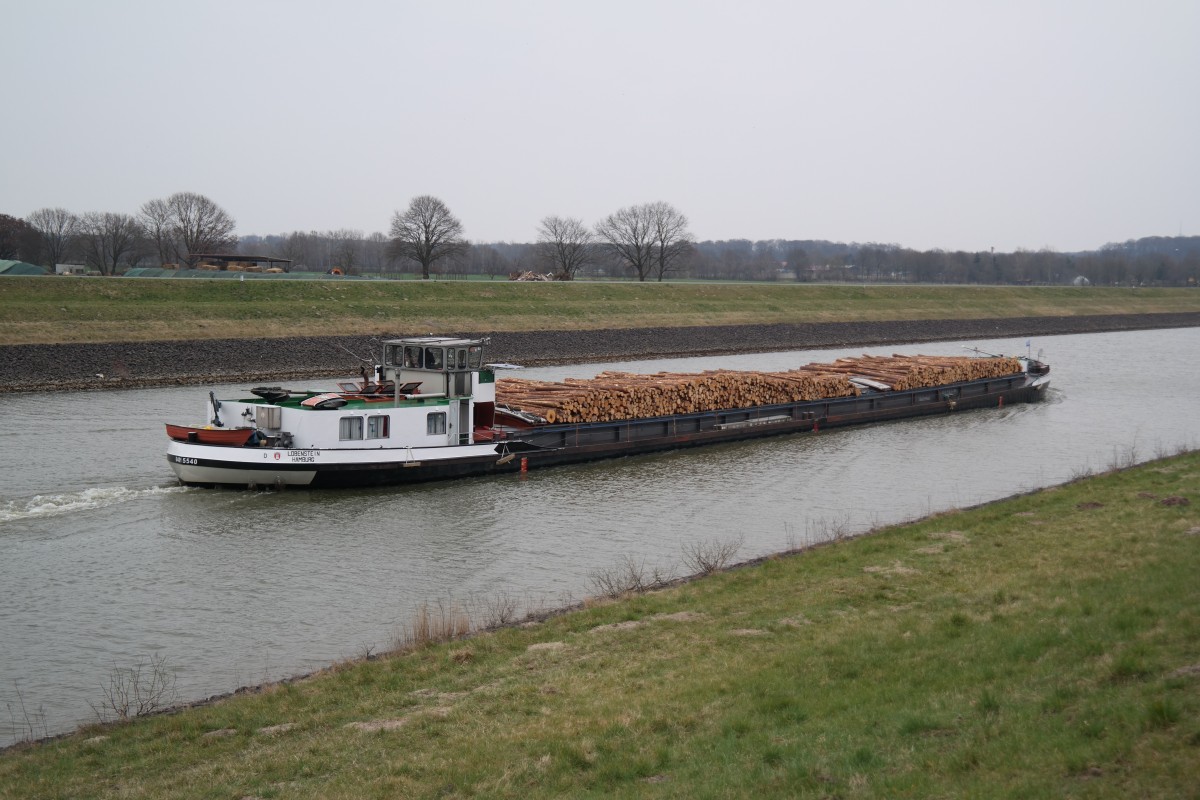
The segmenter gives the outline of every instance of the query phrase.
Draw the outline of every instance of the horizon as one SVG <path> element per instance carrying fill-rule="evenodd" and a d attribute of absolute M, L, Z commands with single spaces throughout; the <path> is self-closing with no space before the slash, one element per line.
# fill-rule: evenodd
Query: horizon
<path fill-rule="evenodd" d="M 198 7 L 130 0 L 102 4 L 61 0 L 2 7 L 11 63 L 25 65 L 8 92 L 24 123 L 0 131 L 0 211 L 23 218 L 38 208 L 136 213 L 143 203 L 183 190 L 204 194 L 230 213 L 246 236 L 346 229 L 386 233 L 391 215 L 421 193 L 442 198 L 475 242 L 529 242 L 545 216 L 576 217 L 591 225 L 620 208 L 662 199 L 686 215 L 696 241 L 777 239 L 886 244 L 914 250 L 1083 252 L 1144 237 L 1193 235 L 1200 217 L 1200 107 L 1187 101 L 1200 56 L 1190 39 L 1200 27 L 1200 5 L 1183 0 L 1154 0 L 1135 9 L 1119 2 L 1022 2 L 987 8 L 944 2 L 845 6 L 760 0 L 733 7 L 712 0 L 559 4 L 544 0 L 423 4 L 369 0 L 337 8 L 314 2 L 214 2 Z"/>

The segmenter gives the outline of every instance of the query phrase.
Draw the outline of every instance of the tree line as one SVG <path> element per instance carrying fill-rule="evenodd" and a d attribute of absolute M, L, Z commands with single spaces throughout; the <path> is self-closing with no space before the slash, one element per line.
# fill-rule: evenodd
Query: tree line
<path fill-rule="evenodd" d="M 22 220 L 0 214 L 0 253 L 9 253 L 0 257 L 15 258 L 53 269 L 57 264 L 81 262 L 101 275 L 113 275 L 122 270 L 152 262 L 195 266 L 201 255 L 219 253 L 237 244 L 234 218 L 206 196 L 189 192 L 180 192 L 163 199 L 153 199 L 143 205 L 138 214 L 111 212 L 91 212 L 76 214 L 60 207 L 38 209 Z"/>
<path fill-rule="evenodd" d="M 51 268 L 60 263 L 82 263 L 99 274 L 111 275 L 136 266 L 195 266 L 205 254 L 233 253 L 287 259 L 291 269 L 380 275 L 417 270 L 422 277 L 479 275 L 569 280 L 579 277 L 662 281 L 669 277 L 721 280 L 1056 285 L 1195 285 L 1200 273 L 1200 237 L 1151 237 L 1106 245 L 1096 250 L 1062 254 L 1053 250 L 979 251 L 916 250 L 885 243 L 843 243 L 820 240 L 742 240 L 696 241 L 688 228 L 688 217 L 664 201 L 623 207 L 590 226 L 579 218 L 550 215 L 539 221 L 535 242 L 472 243 L 465 238 L 463 224 L 440 199 L 426 194 L 412 199 L 406 209 L 394 211 L 388 233 L 345 229 L 237 237 L 233 217 L 206 196 L 181 191 L 166 198 L 150 200 L 135 214 L 103 212 L 73 213 L 61 208 L 41 208 L 21 219 L 0 213 L 0 257 L 24 260 Z"/>

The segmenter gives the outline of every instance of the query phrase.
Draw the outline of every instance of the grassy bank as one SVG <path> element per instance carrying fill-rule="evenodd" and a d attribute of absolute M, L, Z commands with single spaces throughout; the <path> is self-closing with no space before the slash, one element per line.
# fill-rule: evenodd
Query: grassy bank
<path fill-rule="evenodd" d="M 146 718 L 0 754 L 0 796 L 7 797 L 667 797 L 1192 797 L 1200 781 L 1200 453 L 1193 453 L 970 510 L 950 513 L 664 590 L 604 603 L 550 620 L 329 670 L 320 676 L 173 715 Z"/>
<path fill-rule="evenodd" d="M 1145 289 L 886 286 L 847 286 L 591 283 L 433 282 L 235 281 L 16 277 L 0 279 L 0 344 L 331 335 L 707 325 L 755 323 L 947 319 L 1181 312 L 1200 311 L 1200 291 L 1181 289 Z"/>

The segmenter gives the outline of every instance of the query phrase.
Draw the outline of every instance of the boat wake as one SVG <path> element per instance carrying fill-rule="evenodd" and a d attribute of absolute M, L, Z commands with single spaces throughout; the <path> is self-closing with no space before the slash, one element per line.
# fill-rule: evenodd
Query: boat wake
<path fill-rule="evenodd" d="M 43 518 L 102 508 L 143 499 L 189 491 L 187 487 L 173 485 L 138 489 L 122 487 L 92 488 L 77 492 L 38 495 L 31 497 L 0 502 L 0 524 L 21 520 Z"/>

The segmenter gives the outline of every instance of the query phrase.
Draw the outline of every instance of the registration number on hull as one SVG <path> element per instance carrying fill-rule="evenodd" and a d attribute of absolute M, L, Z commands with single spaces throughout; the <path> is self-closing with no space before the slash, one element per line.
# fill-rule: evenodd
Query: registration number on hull
<path fill-rule="evenodd" d="M 320 455 L 320 450 L 312 449 L 295 449 L 286 451 L 276 450 L 263 452 L 263 459 L 276 462 L 301 463 L 315 463 Z"/>

